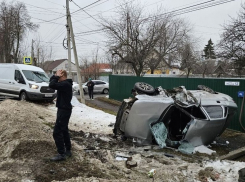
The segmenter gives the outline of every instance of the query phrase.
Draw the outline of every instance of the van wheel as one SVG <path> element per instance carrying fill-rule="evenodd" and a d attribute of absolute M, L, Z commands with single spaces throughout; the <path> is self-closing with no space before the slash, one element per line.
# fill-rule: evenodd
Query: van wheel
<path fill-rule="evenodd" d="M 104 89 L 103 92 L 103 94 L 108 94 L 109 92 L 109 90 L 108 89 Z"/>
<path fill-rule="evenodd" d="M 23 101 L 27 101 L 28 100 L 26 92 L 22 92 L 20 95 L 20 100 Z"/>

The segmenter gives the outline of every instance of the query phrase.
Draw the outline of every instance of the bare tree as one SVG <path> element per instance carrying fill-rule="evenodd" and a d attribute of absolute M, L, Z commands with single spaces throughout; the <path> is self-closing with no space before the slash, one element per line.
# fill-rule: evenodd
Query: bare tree
<path fill-rule="evenodd" d="M 16 63 L 18 62 L 18 58 L 20 53 L 19 48 L 20 50 L 20 42 L 22 41 L 25 34 L 27 30 L 31 30 L 30 31 L 34 30 L 39 27 L 33 23 L 29 20 L 31 19 L 24 4 L 19 2 L 7 4 L 4 0 L 0 5 L 0 19 L 1 41 L 3 46 L 1 48 L 1 53 L 0 53 L 2 57 L 5 61 L 3 62 L 12 62 L 12 60 Z"/>
<path fill-rule="evenodd" d="M 171 61 L 170 57 L 174 57 L 172 56 L 177 53 L 188 37 L 188 33 L 190 30 L 187 23 L 180 19 L 172 17 L 172 15 L 168 15 L 164 16 L 160 16 L 162 17 L 158 20 L 158 39 L 155 49 L 157 52 L 157 54 L 149 60 L 148 65 L 151 70 L 152 75 L 154 71 L 159 65 L 162 61 L 167 67 L 171 67 L 172 62 Z"/>
<path fill-rule="evenodd" d="M 241 76 L 243 73 L 245 65 L 245 58 L 244 54 L 245 42 L 245 4 L 243 4 L 240 13 L 239 13 L 237 18 L 235 18 L 231 19 L 231 23 L 226 25 L 224 25 L 224 31 L 222 35 L 221 34 L 221 39 L 219 45 L 218 56 L 221 57 L 228 59 L 233 60 L 234 67 L 238 76 Z"/>
<path fill-rule="evenodd" d="M 121 5 L 122 9 L 118 11 L 119 15 L 118 19 L 109 20 L 107 19 L 103 19 L 103 27 L 105 31 L 108 38 L 108 44 L 110 48 L 111 54 L 119 56 L 120 60 L 125 63 L 129 63 L 134 70 L 137 76 L 140 76 L 146 63 L 148 55 L 152 52 L 155 46 L 158 39 L 157 36 L 157 18 L 149 16 L 144 16 L 142 12 L 142 8 L 136 7 L 131 4 Z"/>
<path fill-rule="evenodd" d="M 185 71 L 187 78 L 188 78 L 192 70 L 195 68 L 197 60 L 197 56 L 194 50 L 193 46 L 190 42 L 186 42 L 183 47 L 182 46 L 180 50 L 179 51 L 179 60 L 181 63 L 181 67 L 180 69 L 184 71 Z"/>

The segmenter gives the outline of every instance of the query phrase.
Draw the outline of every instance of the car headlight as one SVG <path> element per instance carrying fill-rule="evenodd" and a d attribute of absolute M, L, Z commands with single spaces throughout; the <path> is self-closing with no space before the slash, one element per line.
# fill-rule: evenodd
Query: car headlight
<path fill-rule="evenodd" d="M 38 89 L 40 87 L 38 85 L 30 84 L 29 85 L 31 89 Z"/>

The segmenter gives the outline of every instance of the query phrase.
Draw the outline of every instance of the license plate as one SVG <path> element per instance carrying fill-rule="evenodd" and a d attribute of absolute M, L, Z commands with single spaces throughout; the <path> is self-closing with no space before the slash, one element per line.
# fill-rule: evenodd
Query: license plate
<path fill-rule="evenodd" d="M 45 94 L 45 97 L 53 97 L 53 95 L 51 94 Z"/>

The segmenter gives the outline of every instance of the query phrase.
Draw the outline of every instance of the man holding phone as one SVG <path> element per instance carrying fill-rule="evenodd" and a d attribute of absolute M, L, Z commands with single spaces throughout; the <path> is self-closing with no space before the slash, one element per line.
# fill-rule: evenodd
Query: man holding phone
<path fill-rule="evenodd" d="M 57 90 L 57 96 L 56 107 L 58 108 L 56 121 L 53 133 L 53 137 L 56 145 L 58 154 L 50 159 L 52 161 L 61 161 L 66 159 L 66 157 L 70 157 L 72 155 L 71 152 L 71 144 L 70 137 L 68 129 L 69 120 L 72 112 L 72 107 L 71 103 L 72 95 L 72 81 L 71 79 L 67 79 L 67 72 L 64 70 L 58 70 L 55 75 L 54 75 L 50 78 L 50 82 L 49 87 L 53 89 Z"/>

